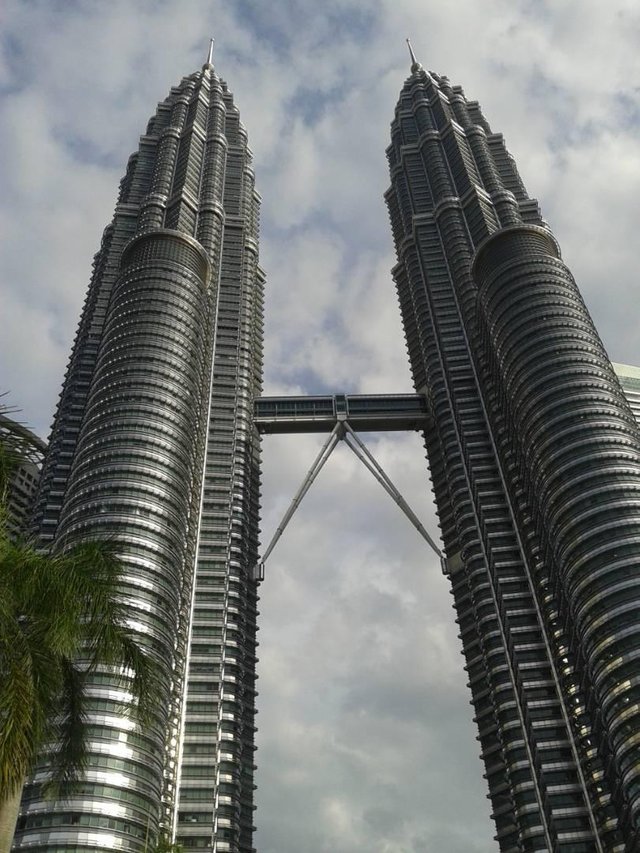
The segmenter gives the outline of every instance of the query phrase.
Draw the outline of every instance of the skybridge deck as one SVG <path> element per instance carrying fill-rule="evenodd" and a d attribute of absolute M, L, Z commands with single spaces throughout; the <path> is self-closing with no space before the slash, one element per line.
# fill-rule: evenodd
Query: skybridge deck
<path fill-rule="evenodd" d="M 291 433 L 314 433 L 331 432 L 339 420 L 347 420 L 353 429 L 360 432 L 423 430 L 428 425 L 429 417 L 425 396 L 417 394 L 359 395 L 337 394 L 324 396 L 261 397 L 255 401 L 254 417 L 259 433 L 264 434 Z"/>

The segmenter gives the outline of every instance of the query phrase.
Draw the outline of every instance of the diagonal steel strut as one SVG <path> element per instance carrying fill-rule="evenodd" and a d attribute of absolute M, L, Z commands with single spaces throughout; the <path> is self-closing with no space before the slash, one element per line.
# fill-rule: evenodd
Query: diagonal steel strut
<path fill-rule="evenodd" d="M 413 525 L 438 557 L 442 560 L 443 554 L 386 473 L 375 459 L 366 446 L 352 429 L 346 420 L 344 424 L 345 434 L 345 442 L 365 466 L 370 471 L 404 513 Z M 353 440 L 348 440 L 347 436 Z"/>
<path fill-rule="evenodd" d="M 412 524 L 443 563 L 444 556 L 436 544 L 383 469 L 351 427 L 345 417 L 337 421 L 332 431 L 305 477 L 299 489 L 284 515 L 262 558 L 251 570 L 252 579 L 260 581 L 264 579 L 264 565 L 299 505 L 340 440 L 343 440 L 356 456 L 374 476 L 404 513 Z"/>
<path fill-rule="evenodd" d="M 340 440 L 341 424 L 337 422 L 311 467 L 307 473 L 299 489 L 284 515 L 261 560 L 253 567 L 252 574 L 254 580 L 264 580 L 264 564 L 276 545 L 290 520 L 322 468 Z"/>

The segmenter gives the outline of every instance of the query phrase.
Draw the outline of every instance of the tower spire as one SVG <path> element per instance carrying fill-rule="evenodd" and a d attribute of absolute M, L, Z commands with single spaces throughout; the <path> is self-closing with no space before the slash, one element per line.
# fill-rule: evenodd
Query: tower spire
<path fill-rule="evenodd" d="M 414 72 L 421 70 L 422 68 L 421 64 L 418 62 L 414 52 L 409 38 L 406 38 L 406 42 L 410 53 L 411 61 L 412 59 L 411 71 Z"/>
<path fill-rule="evenodd" d="M 210 66 L 208 67 L 213 67 L 213 54 L 215 39 L 212 37 L 210 40 L 207 60 L 204 67 Z"/>

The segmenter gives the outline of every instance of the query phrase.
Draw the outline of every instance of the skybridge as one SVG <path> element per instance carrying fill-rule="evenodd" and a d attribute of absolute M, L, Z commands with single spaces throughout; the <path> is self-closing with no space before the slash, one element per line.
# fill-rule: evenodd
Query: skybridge
<path fill-rule="evenodd" d="M 283 517 L 262 557 L 251 571 L 256 580 L 264 580 L 264 565 L 299 505 L 338 443 L 342 440 L 373 475 L 440 559 L 443 571 L 447 571 L 446 559 L 434 541 L 371 452 L 359 437 L 357 432 L 368 432 L 425 430 L 431 423 L 426 397 L 419 394 L 359 395 L 335 394 L 337 395 L 270 397 L 257 398 L 254 405 L 254 422 L 260 434 L 330 433 Z"/>
<path fill-rule="evenodd" d="M 355 395 L 338 394 L 323 396 L 310 396 L 264 397 L 257 399 L 255 404 L 254 421 L 260 434 L 332 432 L 339 419 L 348 421 L 353 430 L 361 432 L 400 430 L 423 430 L 427 427 L 429 420 L 426 398 L 419 394 Z"/>

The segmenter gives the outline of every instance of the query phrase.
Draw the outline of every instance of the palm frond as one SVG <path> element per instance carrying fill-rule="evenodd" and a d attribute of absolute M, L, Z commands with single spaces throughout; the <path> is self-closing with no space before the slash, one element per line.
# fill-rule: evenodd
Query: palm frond
<path fill-rule="evenodd" d="M 45 784 L 45 795 L 59 797 L 62 788 L 71 791 L 71 785 L 86 767 L 88 753 L 86 731 L 86 674 L 78 665 L 67 659 L 60 661 L 62 677 L 62 686 L 59 697 L 60 713 L 55 723 L 53 744 L 50 754 L 51 779 Z"/>
<path fill-rule="evenodd" d="M 0 799 L 9 796 L 21 784 L 34 756 L 34 742 L 38 733 L 38 714 L 34 712 L 34 694 L 29 651 L 17 625 L 13 630 L 5 622 L 4 629 L 9 628 L 9 632 L 5 633 L 0 640 L 0 671 L 2 675 L 0 686 Z"/>
<path fill-rule="evenodd" d="M 123 570 L 115 543 L 90 542 L 51 554 L 39 552 L 27 542 L 12 542 L 0 522 L 0 801 L 20 785 L 44 743 L 53 744 L 49 754 L 51 774 L 56 783 L 50 791 L 67 789 L 86 764 L 85 684 L 95 670 L 105 667 L 133 693 L 134 703 L 123 703 L 123 712 L 133 712 L 141 721 L 152 720 L 159 670 L 152 657 L 144 649 L 143 638 L 127 627 L 125 608 L 121 597 Z M 0 457 L 0 490 L 3 476 Z"/>
<path fill-rule="evenodd" d="M 143 649 L 133 633 L 125 629 L 121 634 L 119 641 L 120 652 L 118 658 L 124 667 L 132 672 L 132 691 L 137 700 L 137 717 L 142 724 L 148 723 L 157 712 L 157 696 L 161 694 L 160 669 L 156 661 Z"/>

